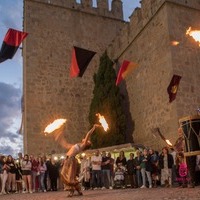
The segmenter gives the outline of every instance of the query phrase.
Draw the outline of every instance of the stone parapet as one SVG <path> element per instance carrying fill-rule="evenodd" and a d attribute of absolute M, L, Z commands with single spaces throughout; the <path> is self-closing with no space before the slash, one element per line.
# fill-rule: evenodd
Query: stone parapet
<path fill-rule="evenodd" d="M 94 7 L 93 5 L 93 1 L 91 0 L 81 0 L 81 2 L 79 3 L 75 1 L 77 0 L 30 0 L 28 1 L 33 1 L 35 2 L 48 4 L 56 6 L 59 6 L 63 8 L 67 8 L 76 10 L 86 12 L 97 15 L 101 15 L 105 17 L 109 17 L 110 18 L 123 20 L 123 14 L 122 1 L 120 0 L 113 0 L 113 2 L 111 4 L 111 10 L 109 10 L 108 0 L 97 0 L 97 7 Z"/>

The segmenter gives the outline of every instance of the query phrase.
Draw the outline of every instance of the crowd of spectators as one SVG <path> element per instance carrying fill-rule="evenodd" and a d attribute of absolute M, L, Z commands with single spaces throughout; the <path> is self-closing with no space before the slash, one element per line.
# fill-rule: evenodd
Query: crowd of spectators
<path fill-rule="evenodd" d="M 80 173 L 82 178 L 82 182 L 83 188 L 88 189 L 90 188 L 95 189 L 111 189 L 120 187 L 123 188 L 129 187 L 134 188 L 151 188 L 160 186 L 161 187 L 173 187 L 171 186 L 185 187 L 190 183 L 190 179 L 183 152 L 177 153 L 172 149 L 167 148 L 169 147 L 164 147 L 161 152 L 154 151 L 153 149 L 148 149 L 138 150 L 135 152 L 131 152 L 126 158 L 124 151 L 121 151 L 116 159 L 112 158 L 110 153 L 102 152 L 101 155 L 98 149 L 92 157 L 87 157 L 86 155 L 82 158 L 81 165 Z M 196 184 L 199 184 L 200 176 L 199 177 L 200 169 L 200 156 L 197 156 L 196 179 Z"/>
<path fill-rule="evenodd" d="M 97 149 L 92 156 L 86 154 L 79 157 L 79 162 L 80 166 L 77 172 L 77 177 L 81 185 L 83 190 L 92 189 L 104 189 L 127 188 L 127 187 L 134 188 L 172 187 L 173 186 L 182 187 L 186 187 L 190 180 L 183 153 L 177 153 L 172 149 L 164 147 L 161 152 L 154 151 L 153 149 L 148 149 L 138 150 L 129 153 L 126 157 L 124 151 L 120 151 L 116 159 L 112 157 L 111 152 L 100 152 Z M 17 159 L 15 159 L 10 155 L 0 157 L 0 194 L 19 193 L 27 193 L 42 192 L 62 190 L 65 188 L 59 175 L 64 161 L 64 157 L 57 160 L 52 156 L 40 156 L 26 155 L 22 156 L 20 152 Z M 200 156 L 197 156 L 196 167 L 196 185 L 198 185 L 200 180 Z"/>
<path fill-rule="evenodd" d="M 38 192 L 57 191 L 58 187 L 59 179 L 59 171 L 62 166 L 62 160 L 57 161 L 50 155 L 48 159 L 46 156 L 40 156 L 36 157 L 32 155 L 24 155 L 24 158 L 20 152 L 17 159 L 14 159 L 11 155 L 5 156 L 2 155 L 0 158 L 0 177 L 1 175 L 0 188 L 1 194 L 18 193 L 29 193 Z"/>

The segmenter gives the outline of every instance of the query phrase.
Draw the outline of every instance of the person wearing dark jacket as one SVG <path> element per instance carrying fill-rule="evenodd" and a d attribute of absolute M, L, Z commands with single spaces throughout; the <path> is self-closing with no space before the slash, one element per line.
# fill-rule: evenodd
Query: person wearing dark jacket
<path fill-rule="evenodd" d="M 130 182 L 132 188 L 136 188 L 136 165 L 134 157 L 134 154 L 132 153 L 130 153 L 130 157 L 127 162 L 127 170 L 128 178 Z"/>
<path fill-rule="evenodd" d="M 142 159 L 141 153 L 140 150 L 137 150 L 136 152 L 136 156 L 134 160 L 135 160 L 136 170 L 136 185 L 137 187 L 141 187 L 142 185 L 141 173 L 141 169 L 140 165 L 142 161 L 141 159 Z"/>
<path fill-rule="evenodd" d="M 116 160 L 116 164 L 117 166 L 121 166 L 126 167 L 127 162 L 126 159 L 124 151 L 120 151 L 119 155 Z"/>
<path fill-rule="evenodd" d="M 59 176 L 59 166 L 58 161 L 57 163 L 54 159 L 50 159 L 50 161 L 48 167 L 50 182 L 51 187 L 51 191 L 57 191 L 57 180 Z"/>
<path fill-rule="evenodd" d="M 147 177 L 149 185 L 149 188 L 152 188 L 152 182 L 151 173 L 152 169 L 151 162 L 151 156 L 149 154 L 147 149 L 144 149 L 143 152 L 143 156 L 141 158 L 141 162 L 140 166 L 141 170 L 142 178 L 143 185 L 139 188 L 146 188 L 146 175 Z"/>
<path fill-rule="evenodd" d="M 16 170 L 17 170 L 15 165 L 13 157 L 10 155 L 8 155 L 7 163 L 10 168 L 9 172 L 8 173 L 8 191 L 11 192 L 16 192 Z"/>
<path fill-rule="evenodd" d="M 173 157 L 170 153 L 169 155 L 168 148 L 166 147 L 165 146 L 162 150 L 162 152 L 159 159 L 159 164 L 161 171 L 161 185 L 166 187 L 170 187 L 172 184 L 172 167 L 174 162 Z"/>

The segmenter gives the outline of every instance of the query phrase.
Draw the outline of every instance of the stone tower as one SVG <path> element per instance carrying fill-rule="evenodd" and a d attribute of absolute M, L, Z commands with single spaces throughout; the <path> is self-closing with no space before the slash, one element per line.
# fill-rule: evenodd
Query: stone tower
<path fill-rule="evenodd" d="M 190 27 L 200 29 L 199 19 L 200 15 L 200 5 L 199 0 L 188 1 L 184 0 L 141 0 L 141 8 L 136 8 L 132 14 L 129 23 L 123 23 L 122 0 L 113 0 L 109 11 L 107 0 L 98 0 L 96 8 L 92 7 L 92 0 L 82 0 L 80 4 L 73 0 L 24 0 L 24 30 L 30 34 L 25 41 L 23 47 L 24 75 L 24 100 L 25 104 L 24 119 L 24 146 L 25 152 L 32 153 L 50 152 L 54 150 L 58 152 L 63 152 L 51 137 L 45 137 L 43 131 L 47 124 L 58 118 L 64 118 L 68 120 L 64 133 L 69 142 L 77 142 L 89 128 L 87 119 L 93 88 L 93 74 L 97 70 L 99 57 L 106 48 L 111 59 L 117 61 L 117 67 L 124 60 L 129 60 L 140 64 L 120 85 L 120 91 L 126 95 L 132 122 L 134 122 L 134 129 L 127 128 L 133 135 L 134 141 L 159 150 L 166 145 L 152 129 L 159 127 L 164 136 L 173 143 L 177 137 L 178 120 L 183 117 L 196 114 L 196 110 L 200 103 L 200 74 L 199 61 L 200 49 L 197 43 L 190 37 L 186 35 L 186 30 Z M 69 69 L 71 58 L 71 52 L 73 45 L 92 50 L 97 52 L 82 78 L 69 79 Z M 166 90 L 174 73 L 182 77 L 176 98 L 171 104 Z"/>
<path fill-rule="evenodd" d="M 29 36 L 23 45 L 23 64 L 24 68 L 23 72 L 24 94 L 24 152 L 32 154 L 56 152 L 63 152 L 59 145 L 55 143 L 51 136 L 45 136 L 43 132 L 45 127 L 51 122 L 58 118 L 67 118 L 67 124 L 64 132 L 66 139 L 70 142 L 78 142 L 89 129 L 88 116 L 89 108 L 93 90 L 93 75 L 97 69 L 100 55 L 105 51 L 107 47 L 120 31 L 124 24 L 122 8 L 122 2 L 119 0 L 114 0 L 110 11 L 108 8 L 108 0 L 97 0 L 97 7 L 92 7 L 92 0 L 81 0 L 80 4 L 73 0 L 24 0 L 24 31 L 28 32 Z M 95 56 L 92 60 L 82 78 L 69 79 L 69 71 L 71 60 L 72 46 L 76 46 L 97 52 Z"/>
<path fill-rule="evenodd" d="M 130 18 L 130 23 L 124 27 L 120 34 L 112 43 L 108 48 L 110 57 L 116 59 L 121 63 L 125 59 L 138 63 L 139 65 L 126 79 L 120 86 L 122 92 L 127 91 L 127 97 L 129 101 L 130 112 L 135 125 L 133 135 L 134 142 L 143 144 L 158 150 L 167 145 L 152 129 L 159 127 L 164 136 L 174 144 L 175 140 L 178 136 L 177 131 L 179 120 L 186 116 L 192 116 L 196 114 L 196 110 L 200 105 L 200 69 L 199 64 L 200 60 L 200 49 L 198 43 L 195 42 L 193 38 L 186 35 L 186 30 L 190 27 L 200 29 L 200 25 L 199 21 L 200 15 L 200 0 L 187 1 L 183 0 L 141 0 L 141 8 L 136 8 Z M 167 88 L 174 74 L 182 76 L 176 98 L 172 103 L 169 103 Z"/>

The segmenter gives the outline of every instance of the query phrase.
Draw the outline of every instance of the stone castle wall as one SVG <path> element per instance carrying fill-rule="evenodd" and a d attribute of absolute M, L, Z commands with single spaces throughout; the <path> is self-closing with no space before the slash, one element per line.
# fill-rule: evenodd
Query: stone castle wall
<path fill-rule="evenodd" d="M 187 4 L 180 5 L 180 4 L 173 5 L 172 3 L 168 5 L 169 15 L 169 30 L 170 40 L 178 41 L 179 45 L 175 46 L 171 46 L 172 57 L 173 71 L 175 74 L 179 74 L 182 76 L 180 88 L 179 93 L 177 97 L 177 114 L 178 118 L 182 118 L 188 115 L 195 115 L 196 111 L 200 104 L 200 69 L 199 65 L 200 61 L 199 54 L 200 56 L 200 49 L 198 43 L 191 37 L 186 34 L 186 30 L 190 27 L 199 29 L 200 25 L 199 19 L 200 15 L 200 1 L 188 1 L 190 8 L 187 7 Z"/>
<path fill-rule="evenodd" d="M 71 143 L 80 141 L 89 128 L 88 118 L 89 108 L 92 96 L 93 88 L 93 75 L 98 66 L 99 57 L 105 50 L 108 45 L 120 31 L 121 27 L 124 26 L 124 22 L 120 17 L 124 15 L 120 12 L 118 17 L 114 11 L 106 11 L 105 4 L 106 0 L 98 0 L 98 8 L 89 7 L 87 3 L 91 1 L 82 1 L 83 4 L 78 4 L 71 0 L 54 0 L 49 1 L 39 0 L 24 0 L 24 30 L 30 34 L 24 43 L 23 48 L 24 76 L 24 100 L 25 104 L 24 121 L 24 149 L 25 153 L 38 153 L 45 152 L 49 153 L 53 150 L 60 152 L 64 151 L 59 145 L 54 142 L 52 136 L 44 136 L 43 130 L 49 123 L 58 118 L 67 118 L 67 125 L 64 131 L 66 139 Z M 69 78 L 69 73 L 71 60 L 72 46 L 76 46 L 98 52 L 92 60 L 82 78 Z M 116 6 L 112 5 L 114 10 L 120 10 L 121 6 L 119 0 L 115 0 Z"/>
<path fill-rule="evenodd" d="M 173 143 L 177 137 L 176 131 L 178 127 L 178 120 L 184 116 L 192 115 L 196 114 L 195 109 L 200 105 L 199 70 L 198 64 L 199 62 L 199 49 L 198 44 L 193 41 L 185 35 L 186 29 L 190 26 L 195 26 L 199 27 L 198 21 L 200 13 L 200 1 L 194 1 L 158 0 L 154 1 L 144 0 L 141 3 L 141 7 L 135 10 L 130 18 L 130 24 L 123 29 L 121 33 L 109 47 L 108 51 L 111 57 L 118 59 L 120 64 L 125 59 L 138 63 L 139 65 L 126 79 L 126 81 L 120 86 L 123 93 L 124 83 L 127 90 L 130 106 L 130 112 L 135 125 L 135 129 L 133 135 L 134 142 L 141 143 L 154 148 L 159 149 L 166 144 L 162 141 L 156 133 L 153 134 L 152 129 L 159 127 L 164 136 Z M 168 102 L 167 88 L 174 73 L 182 76 L 182 78 L 176 100 L 170 104 Z M 181 42 L 179 46 L 172 46 L 173 40 Z"/>
<path fill-rule="evenodd" d="M 135 124 L 134 128 L 133 137 L 135 143 L 141 143 L 159 150 L 165 144 L 152 129 L 159 127 L 164 136 L 173 143 L 177 137 L 178 120 L 184 116 L 193 115 L 200 102 L 200 86 L 199 47 L 192 38 L 185 35 L 186 30 L 190 26 L 199 28 L 200 0 L 187 1 L 183 0 L 141 0 L 141 8 L 136 8 L 130 17 L 130 22 L 125 24 L 122 20 L 122 5 L 120 0 L 113 0 L 111 9 L 109 12 L 107 0 L 97 0 L 97 8 L 92 7 L 92 0 L 82 0 L 80 5 L 74 0 L 25 0 L 24 13 L 24 30 L 30 33 L 24 44 L 23 52 L 24 64 L 25 123 L 25 130 L 24 139 L 26 152 L 48 152 L 52 150 L 61 151 L 56 143 L 49 137 L 45 138 L 42 132 L 45 126 L 55 118 L 67 118 L 68 122 L 65 132 L 66 138 L 73 142 L 79 141 L 82 136 L 88 129 L 88 122 L 87 118 L 93 89 L 93 82 L 92 77 L 98 66 L 99 57 L 106 48 L 112 60 L 118 60 L 116 67 L 118 71 L 119 64 L 125 59 L 140 64 L 126 79 L 120 86 L 121 92 L 127 95 L 130 109 L 131 117 Z M 98 52 L 93 59 L 82 79 L 69 79 L 69 69 L 71 57 L 71 48 L 75 45 Z M 169 104 L 167 88 L 174 73 L 182 76 L 176 100 Z M 173 46 L 171 41 L 178 41 L 179 45 Z M 38 149 L 34 147 L 39 144 Z"/>

